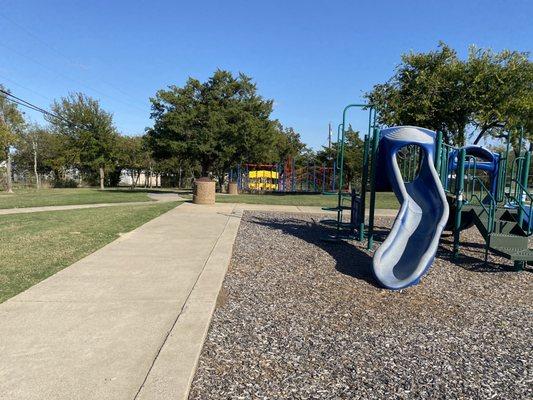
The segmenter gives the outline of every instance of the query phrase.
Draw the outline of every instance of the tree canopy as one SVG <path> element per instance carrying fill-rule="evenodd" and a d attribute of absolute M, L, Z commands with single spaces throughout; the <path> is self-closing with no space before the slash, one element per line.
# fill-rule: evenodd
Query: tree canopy
<path fill-rule="evenodd" d="M 148 131 L 148 139 L 156 158 L 165 159 L 173 157 L 184 158 L 197 162 L 203 176 L 210 173 L 219 174 L 240 162 L 258 162 L 279 161 L 279 150 L 290 152 L 299 144 L 299 136 L 291 129 L 284 130 L 271 116 L 274 101 L 265 99 L 257 93 L 257 88 L 251 78 L 241 73 L 236 76 L 227 71 L 218 70 L 204 83 L 190 77 L 183 87 L 171 86 L 166 90 L 161 90 L 151 99 L 154 127 Z"/>
<path fill-rule="evenodd" d="M 11 156 L 10 152 L 11 148 L 17 141 L 25 123 L 22 113 L 18 110 L 17 105 L 9 100 L 4 94 L 0 92 L 0 148 L 1 160 L 6 160 L 6 184 L 8 192 L 12 192 L 11 167 Z M 9 92 L 1 84 L 0 89 Z"/>
<path fill-rule="evenodd" d="M 24 120 L 22 112 L 18 108 L 16 104 L 7 99 L 7 98 L 4 94 L 0 92 L 0 148 L 4 151 L 15 143 L 24 125 Z M 9 91 L 6 89 L 0 84 L 0 90 Z"/>
<path fill-rule="evenodd" d="M 59 118 L 47 116 L 48 121 L 57 133 L 66 139 L 65 145 L 69 151 L 68 156 L 72 165 L 75 165 L 82 170 L 95 172 L 99 171 L 101 179 L 101 186 L 103 186 L 103 175 L 105 170 L 113 168 L 115 164 L 118 134 L 114 125 L 112 114 L 102 109 L 99 102 L 81 93 L 73 93 L 53 103 L 51 109 Z"/>
<path fill-rule="evenodd" d="M 378 111 L 379 122 L 386 125 L 416 125 L 443 132 L 447 141 L 457 144 L 463 144 L 468 136 L 473 137 L 475 144 L 487 135 L 498 136 L 503 130 L 512 131 L 523 125 L 530 133 L 533 119 L 533 66 L 527 53 L 506 50 L 496 54 L 491 50 L 472 47 L 466 60 L 459 59 L 457 52 L 444 43 L 440 43 L 438 50 L 425 53 L 411 53 L 403 55 L 394 75 L 385 83 L 376 85 L 366 96 Z"/>
<path fill-rule="evenodd" d="M 344 158 L 344 164 L 345 182 L 352 184 L 360 184 L 362 178 L 361 174 L 363 165 L 363 150 L 364 142 L 360 137 L 360 133 L 354 130 L 350 124 L 345 133 Z M 319 163 L 323 163 L 329 166 L 333 166 L 333 160 L 336 159 L 338 146 L 338 142 L 333 142 L 330 147 L 323 146 L 322 149 L 317 152 L 316 158 Z"/>

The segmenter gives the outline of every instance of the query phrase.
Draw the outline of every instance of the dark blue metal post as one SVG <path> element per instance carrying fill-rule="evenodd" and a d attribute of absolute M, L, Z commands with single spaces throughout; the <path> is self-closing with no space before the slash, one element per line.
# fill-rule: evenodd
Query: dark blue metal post
<path fill-rule="evenodd" d="M 332 187 L 332 191 L 335 191 L 336 189 L 336 175 L 337 165 L 335 159 L 333 162 L 333 178 Z"/>
<path fill-rule="evenodd" d="M 317 188 L 316 175 L 316 161 L 313 165 L 313 184 L 314 192 L 317 192 Z"/>
<path fill-rule="evenodd" d="M 291 175 L 292 182 L 292 186 L 291 191 L 293 191 L 294 192 L 296 188 L 296 180 L 295 173 L 296 175 L 295 166 L 295 161 L 296 160 L 292 159 L 292 177 Z"/>

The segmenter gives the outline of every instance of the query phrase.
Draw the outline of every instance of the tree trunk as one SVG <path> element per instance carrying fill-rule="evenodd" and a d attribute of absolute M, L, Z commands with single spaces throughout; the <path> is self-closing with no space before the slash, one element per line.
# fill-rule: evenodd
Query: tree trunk
<path fill-rule="evenodd" d="M 222 174 L 218 176 L 218 183 L 220 192 L 223 192 L 223 188 L 225 183 L 225 175 L 223 172 Z"/>
<path fill-rule="evenodd" d="M 205 161 L 205 162 L 201 164 L 201 177 L 210 177 L 210 173 L 212 169 L 213 163 L 209 161 Z"/>
<path fill-rule="evenodd" d="M 474 141 L 473 144 L 477 145 L 486 133 L 491 129 L 497 127 L 504 128 L 505 124 L 498 121 L 494 121 L 491 123 L 486 124 L 488 125 L 483 126 L 478 135 Z"/>
<path fill-rule="evenodd" d="M 100 189 L 103 190 L 104 190 L 104 176 L 105 178 L 104 172 L 104 168 L 102 167 L 99 168 L 100 180 Z"/>
<path fill-rule="evenodd" d="M 482 129 L 476 138 L 473 143 L 474 145 L 478 145 L 478 144 L 483 137 L 486 131 L 484 128 L 483 131 Z"/>
<path fill-rule="evenodd" d="M 33 142 L 32 145 L 33 149 L 34 161 L 33 165 L 34 169 L 34 172 L 36 180 L 36 188 L 39 189 L 40 189 L 40 182 L 37 165 L 37 146 L 36 142 Z"/>
<path fill-rule="evenodd" d="M 9 149 L 7 146 L 6 151 L 7 155 L 6 166 L 6 179 L 7 193 L 13 193 L 12 184 L 12 170 L 11 157 Z"/>
<path fill-rule="evenodd" d="M 136 175 L 134 187 L 136 187 L 138 184 L 140 178 L 141 170 L 137 170 L 136 173 Z"/>

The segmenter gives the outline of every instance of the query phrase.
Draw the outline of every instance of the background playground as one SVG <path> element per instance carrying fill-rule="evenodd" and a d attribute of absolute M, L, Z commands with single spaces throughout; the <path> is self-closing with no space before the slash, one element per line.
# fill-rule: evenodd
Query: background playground
<path fill-rule="evenodd" d="M 229 182 L 236 182 L 239 190 L 247 192 L 299 192 L 322 193 L 336 191 L 337 175 L 336 161 L 331 162 L 332 166 L 329 168 L 325 162 L 318 166 L 315 162 L 311 166 L 308 161 L 304 166 L 297 167 L 295 159 L 289 157 L 286 161 L 278 164 L 239 164 L 235 169 L 231 169 L 228 174 L 228 178 Z"/>

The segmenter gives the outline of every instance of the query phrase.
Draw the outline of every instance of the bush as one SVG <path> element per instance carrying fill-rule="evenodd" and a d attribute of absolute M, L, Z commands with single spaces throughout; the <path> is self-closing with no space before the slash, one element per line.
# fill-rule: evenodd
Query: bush
<path fill-rule="evenodd" d="M 76 180 L 72 179 L 67 179 L 63 180 L 54 180 L 52 184 L 53 187 L 56 188 L 76 188 L 78 187 L 78 183 Z"/>

